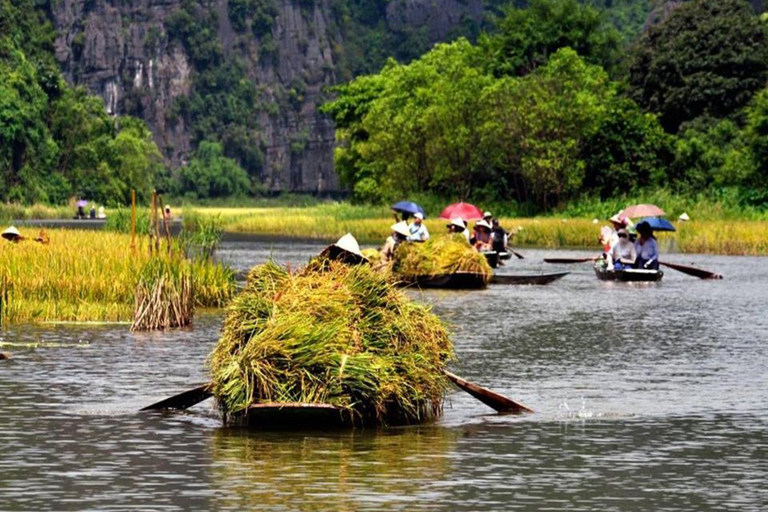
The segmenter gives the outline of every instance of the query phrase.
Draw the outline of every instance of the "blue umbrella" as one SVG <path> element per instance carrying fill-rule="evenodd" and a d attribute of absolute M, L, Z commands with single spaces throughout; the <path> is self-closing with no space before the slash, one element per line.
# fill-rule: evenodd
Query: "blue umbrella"
<path fill-rule="evenodd" d="M 652 230 L 657 231 L 676 231 L 675 227 L 666 219 L 659 217 L 647 217 L 642 219 L 642 222 L 645 222 L 649 224 Z"/>
<path fill-rule="evenodd" d="M 392 210 L 402 213 L 406 213 L 412 215 L 418 212 L 422 214 L 426 219 L 426 215 L 424 209 L 416 203 L 408 201 L 400 201 L 392 206 Z"/>

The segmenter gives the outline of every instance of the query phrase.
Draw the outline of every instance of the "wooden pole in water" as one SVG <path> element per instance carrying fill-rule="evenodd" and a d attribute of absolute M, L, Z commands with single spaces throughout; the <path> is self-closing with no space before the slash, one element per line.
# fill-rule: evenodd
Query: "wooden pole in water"
<path fill-rule="evenodd" d="M 131 245 L 130 245 L 132 252 L 136 253 L 135 252 L 136 248 L 135 238 L 136 234 L 136 193 L 135 189 L 132 189 L 131 194 Z"/>
<path fill-rule="evenodd" d="M 156 191 L 155 193 L 155 222 L 154 226 L 155 232 L 155 246 L 156 252 L 159 256 L 160 250 L 160 229 L 159 218 L 157 212 L 158 207 L 162 215 L 162 207 L 159 200 L 160 196 Z"/>
<path fill-rule="evenodd" d="M 150 210 L 149 215 L 149 244 L 148 251 L 150 256 L 152 256 L 153 249 L 153 245 L 154 229 L 153 225 L 155 213 L 156 199 L 157 193 L 153 190 L 151 198 Z"/>
<path fill-rule="evenodd" d="M 162 200 L 162 196 L 160 196 L 160 205 L 164 228 L 167 244 L 167 251 L 169 255 L 172 255 L 171 237 L 170 230 L 169 220 L 166 216 L 164 204 L 164 201 Z"/>

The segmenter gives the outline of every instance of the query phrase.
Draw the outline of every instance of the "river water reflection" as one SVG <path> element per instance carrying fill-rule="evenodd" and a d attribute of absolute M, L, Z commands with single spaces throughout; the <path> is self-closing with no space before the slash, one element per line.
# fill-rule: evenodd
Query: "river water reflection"
<path fill-rule="evenodd" d="M 450 394 L 444 417 L 434 425 L 382 430 L 277 433 L 224 429 L 211 405 L 204 403 L 182 414 L 137 414 L 140 407 L 205 380 L 204 361 L 217 336 L 222 314 L 200 314 L 193 329 L 165 334 L 130 334 L 125 326 L 18 326 L 0 333 L 15 358 L 0 362 L 0 510 L 622 510 L 768 510 L 768 420 L 767 403 L 768 331 L 768 259 L 670 255 L 669 260 L 722 272 L 727 279 L 707 283 L 669 270 L 662 283 L 637 286 L 597 281 L 588 265 L 567 267 L 574 273 L 548 286 L 495 286 L 475 292 L 408 292 L 429 303 L 454 325 L 458 374 L 518 399 L 538 412 L 526 417 L 500 416 L 462 393 Z M 219 257 L 243 270 L 270 257 L 297 266 L 320 249 L 318 243 L 225 242 Z M 513 262 L 501 272 L 539 272 L 559 269 L 540 262 L 553 252 L 526 250 L 526 260 Z M 582 256 L 588 253 L 572 251 L 557 256 Z"/>

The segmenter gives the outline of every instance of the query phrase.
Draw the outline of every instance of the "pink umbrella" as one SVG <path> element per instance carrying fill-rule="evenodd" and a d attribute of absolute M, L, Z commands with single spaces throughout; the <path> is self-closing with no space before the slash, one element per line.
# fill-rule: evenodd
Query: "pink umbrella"
<path fill-rule="evenodd" d="M 652 204 L 639 204 L 637 205 L 629 206 L 620 213 L 620 216 L 629 218 L 650 217 L 657 217 L 666 215 L 666 213 L 660 208 Z"/>
<path fill-rule="evenodd" d="M 463 218 L 465 221 L 481 219 L 483 218 L 483 211 L 471 204 L 462 202 L 459 203 L 455 203 L 448 206 L 443 210 L 439 216 L 439 218 L 446 219 Z"/>

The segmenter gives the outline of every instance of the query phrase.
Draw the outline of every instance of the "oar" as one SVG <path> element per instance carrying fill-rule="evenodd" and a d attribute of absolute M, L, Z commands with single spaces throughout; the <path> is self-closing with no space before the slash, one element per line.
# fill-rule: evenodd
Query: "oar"
<path fill-rule="evenodd" d="M 509 412 L 513 413 L 534 412 L 531 409 L 502 395 L 463 379 L 450 372 L 444 370 L 444 374 L 457 386 L 485 404 L 499 412 Z M 206 383 L 140 409 L 141 411 L 154 410 L 183 410 L 193 406 L 213 396 L 211 383 Z"/>
<path fill-rule="evenodd" d="M 170 409 L 177 410 L 183 410 L 193 406 L 213 396 L 212 389 L 212 383 L 206 383 L 189 390 L 188 390 L 155 403 L 141 409 L 141 411 Z"/>
<path fill-rule="evenodd" d="M 444 370 L 444 374 L 458 387 L 498 412 L 521 413 L 526 412 L 533 413 L 533 410 L 509 398 L 461 378 L 451 372 Z"/>
<path fill-rule="evenodd" d="M 509 252 L 510 252 L 519 259 L 524 259 L 524 256 L 512 249 L 512 248 L 508 246 L 504 249 Z"/>
<path fill-rule="evenodd" d="M 582 263 L 595 260 L 592 256 L 588 258 L 544 258 L 544 262 L 548 263 L 559 264 L 563 264 Z"/>
<path fill-rule="evenodd" d="M 694 267 L 687 266 L 663 262 L 660 261 L 659 264 L 673 269 L 689 275 L 703 279 L 723 279 L 723 275 L 712 272 Z"/>

